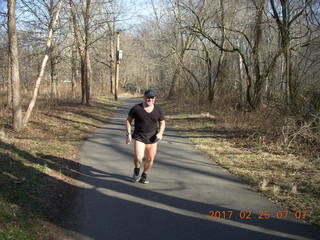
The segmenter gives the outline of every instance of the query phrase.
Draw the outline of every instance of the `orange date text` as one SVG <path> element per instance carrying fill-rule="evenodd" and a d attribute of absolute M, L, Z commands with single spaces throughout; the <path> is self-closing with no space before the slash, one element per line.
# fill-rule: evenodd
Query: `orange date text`
<path fill-rule="evenodd" d="M 210 209 L 209 212 L 209 218 L 210 220 L 221 219 L 240 219 L 251 220 L 249 219 L 267 220 L 272 218 L 281 219 L 286 219 L 290 217 L 297 219 L 305 219 L 308 215 L 308 211 L 306 210 L 298 210 L 294 212 L 290 212 L 287 210 L 279 210 L 275 211 L 265 210 L 259 210 L 254 212 L 250 210 L 236 210 L 238 211 L 232 210 L 220 210 Z"/>

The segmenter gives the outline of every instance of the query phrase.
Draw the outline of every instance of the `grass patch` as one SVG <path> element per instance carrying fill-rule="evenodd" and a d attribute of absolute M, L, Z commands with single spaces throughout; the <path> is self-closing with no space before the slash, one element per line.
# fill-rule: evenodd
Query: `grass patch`
<path fill-rule="evenodd" d="M 85 106 L 72 101 L 58 100 L 51 104 L 44 100 L 39 99 L 37 107 L 27 128 L 17 134 L 10 129 L 10 111 L 6 109 L 0 112 L 2 134 L 0 142 L 0 240 L 11 239 L 19 240 L 28 239 L 63 239 L 63 233 L 59 230 L 67 226 L 65 219 L 78 189 L 76 182 L 79 166 L 77 162 L 77 154 L 81 144 L 97 127 L 106 122 L 120 103 L 106 98 L 98 98 L 92 101 L 91 106 Z"/>
<path fill-rule="evenodd" d="M 198 149 L 209 156 L 213 160 L 233 174 L 237 176 L 272 200 L 293 211 L 300 210 L 307 210 L 309 214 L 306 220 L 315 224 L 320 225 L 320 170 L 319 165 L 305 156 L 296 154 L 287 154 L 281 148 L 279 142 L 266 141 L 264 137 L 256 135 L 254 117 L 247 113 L 246 121 L 241 121 L 241 115 L 239 119 L 226 116 L 222 113 L 210 113 L 204 109 L 196 109 L 190 105 L 178 105 L 163 102 L 162 106 L 166 114 L 167 123 L 175 127 L 182 135 L 187 136 Z"/>

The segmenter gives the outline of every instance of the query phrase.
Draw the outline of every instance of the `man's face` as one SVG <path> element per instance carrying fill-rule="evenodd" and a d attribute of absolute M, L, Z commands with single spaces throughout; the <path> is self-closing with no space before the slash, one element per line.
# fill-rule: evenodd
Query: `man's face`
<path fill-rule="evenodd" d="M 145 95 L 144 99 L 146 104 L 149 106 L 153 105 L 155 101 L 155 97 L 146 97 Z"/>

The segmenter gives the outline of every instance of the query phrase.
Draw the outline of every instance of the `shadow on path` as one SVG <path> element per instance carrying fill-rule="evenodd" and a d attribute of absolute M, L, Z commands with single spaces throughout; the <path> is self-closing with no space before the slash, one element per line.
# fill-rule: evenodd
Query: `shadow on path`
<path fill-rule="evenodd" d="M 171 239 L 305 239 L 317 239 L 320 233 L 319 228 L 286 219 L 258 219 L 259 215 L 255 214 L 250 216 L 256 219 L 245 220 L 240 218 L 242 213 L 236 209 L 227 209 L 217 205 L 197 201 L 197 197 L 186 199 L 154 191 L 144 185 L 131 183 L 129 177 L 111 171 L 98 169 L 91 166 L 55 156 L 38 154 L 33 155 L 14 146 L 0 141 L 0 168 L 1 172 L 0 193 L 2 198 L 21 207 L 24 213 L 31 217 L 37 215 L 61 227 L 70 233 L 70 238 L 79 240 L 84 239 L 104 240 L 109 239 L 152 239 L 156 240 Z M 58 176 L 54 177 L 22 163 L 28 161 L 37 165 L 54 170 L 79 182 L 77 186 L 71 184 Z M 209 210 L 231 212 L 233 216 L 229 219 L 209 219 Z M 186 171 L 200 173 L 212 178 L 220 178 L 221 176 L 188 167 L 184 167 Z M 127 157 L 131 156 L 129 152 L 109 143 L 101 146 L 114 148 Z M 165 162 L 157 164 L 163 164 L 173 169 L 182 167 L 174 164 Z M 107 125 L 102 129 L 106 130 L 119 131 L 117 127 Z M 118 160 L 106 155 L 106 161 L 113 162 Z M 55 189 L 62 194 L 52 194 L 51 188 Z M 233 181 L 232 177 L 224 179 L 228 181 Z M 80 199 L 86 199 L 95 201 L 84 201 Z M 71 215 L 67 220 L 65 215 Z M 89 141 L 95 141 L 92 137 Z"/>

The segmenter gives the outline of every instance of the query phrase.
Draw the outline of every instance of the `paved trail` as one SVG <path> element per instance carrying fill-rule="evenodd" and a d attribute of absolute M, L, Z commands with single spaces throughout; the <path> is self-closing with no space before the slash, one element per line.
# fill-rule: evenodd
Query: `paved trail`
<path fill-rule="evenodd" d="M 273 204 L 249 187 L 217 165 L 195 149 L 187 140 L 175 131 L 167 129 L 164 139 L 159 144 L 159 148 L 155 164 L 150 174 L 150 184 L 145 185 L 131 182 L 129 177 L 132 173 L 132 145 L 125 145 L 124 120 L 131 106 L 135 104 L 138 100 L 126 100 L 126 104 L 118 110 L 110 122 L 101 128 L 83 145 L 80 156 L 80 170 L 82 174 L 80 179 L 84 188 L 79 195 L 71 220 L 75 223 L 71 233 L 71 239 L 84 240 L 92 239 L 99 240 L 137 240 L 216 239 L 307 239 L 320 239 L 320 229 L 292 220 L 288 217 L 282 220 L 276 218 L 268 219 L 258 219 L 262 210 L 268 211 L 274 215 L 277 211 L 286 210 Z M 221 211 L 221 219 L 209 219 L 209 210 Z M 252 213 L 251 217 L 256 219 L 241 220 L 245 210 Z"/>

